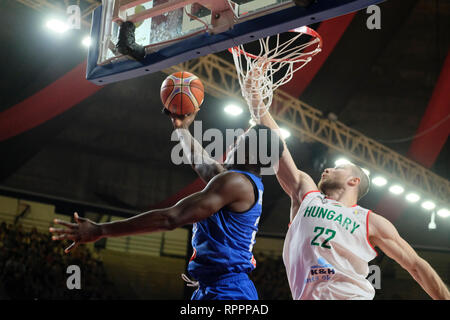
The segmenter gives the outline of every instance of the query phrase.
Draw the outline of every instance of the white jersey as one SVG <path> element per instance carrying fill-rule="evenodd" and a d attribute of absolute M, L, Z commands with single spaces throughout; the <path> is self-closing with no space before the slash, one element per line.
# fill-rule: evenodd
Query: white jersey
<path fill-rule="evenodd" d="M 368 222 L 370 211 L 359 206 L 347 207 L 337 201 L 328 198 L 318 191 L 312 191 L 305 195 L 296 216 L 291 223 L 285 239 L 283 251 L 283 258 L 293 299 L 320 300 L 331 299 L 335 300 L 352 299 L 373 299 L 375 291 L 371 283 L 366 279 L 369 272 L 368 262 L 375 258 L 377 253 L 368 240 Z"/>

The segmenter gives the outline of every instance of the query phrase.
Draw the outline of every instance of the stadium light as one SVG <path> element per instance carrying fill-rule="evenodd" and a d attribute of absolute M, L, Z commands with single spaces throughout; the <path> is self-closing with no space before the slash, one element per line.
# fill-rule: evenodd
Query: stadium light
<path fill-rule="evenodd" d="M 404 188 L 402 186 L 398 185 L 394 185 L 389 188 L 389 190 L 390 192 L 396 195 L 402 194 L 404 192 Z"/>
<path fill-rule="evenodd" d="M 92 42 L 91 38 L 89 36 L 85 36 L 87 37 L 84 37 L 82 41 L 82 45 L 86 47 L 90 47 L 90 46 Z"/>
<path fill-rule="evenodd" d="M 348 160 L 344 158 L 339 158 L 339 159 L 335 161 L 335 165 L 336 167 L 341 165 L 350 164 L 352 163 Z"/>
<path fill-rule="evenodd" d="M 420 196 L 415 193 L 410 193 L 406 196 L 406 200 L 412 203 L 414 203 L 420 200 Z"/>
<path fill-rule="evenodd" d="M 280 133 L 283 139 L 286 139 L 290 137 L 291 135 L 291 134 L 287 129 L 281 128 L 280 129 Z"/>
<path fill-rule="evenodd" d="M 232 116 L 236 116 L 240 115 L 243 111 L 242 108 L 237 105 L 233 104 L 228 104 L 224 109 L 225 112 Z"/>
<path fill-rule="evenodd" d="M 436 207 L 435 203 L 434 203 L 431 201 L 426 201 L 421 204 L 422 208 L 426 209 L 427 210 L 431 210 L 435 208 Z"/>
<path fill-rule="evenodd" d="M 443 208 L 439 210 L 438 209 L 437 213 L 440 217 L 445 218 L 449 217 L 450 215 L 450 211 L 448 209 L 444 208 Z"/>
<path fill-rule="evenodd" d="M 56 19 L 51 19 L 47 21 L 46 26 L 49 29 L 53 31 L 61 34 L 69 30 L 69 26 L 64 22 L 60 20 Z"/>
<path fill-rule="evenodd" d="M 385 185 L 387 184 L 387 180 L 384 177 L 378 176 L 373 179 L 372 178 L 372 183 L 375 185 L 380 187 Z"/>

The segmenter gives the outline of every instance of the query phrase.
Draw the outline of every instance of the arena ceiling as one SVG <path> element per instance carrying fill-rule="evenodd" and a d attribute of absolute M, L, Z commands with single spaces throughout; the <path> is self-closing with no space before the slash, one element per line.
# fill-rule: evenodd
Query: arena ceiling
<path fill-rule="evenodd" d="M 137 211 L 145 210 L 166 201 L 195 181 L 196 176 L 189 166 L 177 166 L 170 162 L 170 152 L 175 143 L 170 141 L 171 123 L 160 111 L 159 88 L 166 75 L 162 72 L 93 89 L 70 108 L 33 128 L 0 142 L 1 157 L 0 186 Z M 380 30 L 367 30 L 366 25 L 367 13 L 362 11 L 331 24 L 324 22 L 312 26 L 327 33 L 327 39 L 335 44 L 313 75 L 296 77 L 289 90 L 301 100 L 326 113 L 335 113 L 340 121 L 410 158 L 420 157 L 429 169 L 445 179 L 449 179 L 450 148 L 447 139 L 450 125 L 447 121 L 434 130 L 440 136 L 428 142 L 433 151 L 413 147 L 422 122 L 437 112 L 450 114 L 450 98 L 437 111 L 429 109 L 431 98 L 444 71 L 444 61 L 449 59 L 450 2 L 439 0 L 390 1 L 380 4 L 382 17 Z M 4 27 L 0 29 L 2 70 L 0 84 L 0 118 L 15 106 L 80 67 L 86 58 L 86 48 L 79 44 L 88 31 L 87 26 L 60 37 L 45 30 L 44 24 L 50 9 L 35 10 L 19 1 L 7 0 L 0 3 L 0 14 Z M 393 221 L 404 237 L 416 245 L 450 247 L 450 219 L 437 221 L 437 230 L 428 230 L 430 215 L 417 206 L 398 204 L 403 201 L 388 195 L 386 190 L 373 189 L 360 205 L 373 209 Z M 266 193 L 260 230 L 267 233 L 285 234 L 288 222 L 289 200 L 272 176 L 265 179 Z M 317 179 L 323 166 L 333 166 L 334 157 L 324 145 L 291 137 L 287 142 L 298 166 Z M 207 95 L 198 119 L 203 121 L 203 128 L 235 128 L 248 126 L 248 117 L 234 118 L 226 117 L 223 112 L 225 101 Z M 47 99 L 44 95 L 36 104 L 36 118 Z M 64 86 L 73 88 L 76 100 L 78 86 L 69 80 Z M 25 115 L 17 120 L 18 127 L 30 118 Z M 231 57 L 225 52 L 216 54 L 231 61 Z M 444 84 L 448 89 L 450 80 L 448 73 Z M 54 95 L 61 89 L 56 87 Z"/>

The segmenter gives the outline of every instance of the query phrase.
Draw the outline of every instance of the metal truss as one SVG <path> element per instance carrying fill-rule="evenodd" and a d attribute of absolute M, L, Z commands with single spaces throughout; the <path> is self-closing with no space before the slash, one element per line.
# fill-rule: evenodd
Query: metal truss
<path fill-rule="evenodd" d="M 270 110 L 273 117 L 278 123 L 289 127 L 294 135 L 304 141 L 317 141 L 340 153 L 349 157 L 356 163 L 384 175 L 392 181 L 397 181 L 405 185 L 405 189 L 410 191 L 414 190 L 442 205 L 447 205 L 450 197 L 450 182 L 427 169 L 419 164 L 338 121 L 333 121 L 326 118 L 322 112 L 314 108 L 281 90 L 277 90 L 274 94 L 273 103 Z M 216 55 L 209 55 L 177 65 L 162 71 L 168 74 L 178 71 L 189 71 L 199 76 L 203 82 L 206 92 L 218 98 L 230 97 L 242 100 L 246 104 L 242 97 L 234 64 L 230 63 Z"/>

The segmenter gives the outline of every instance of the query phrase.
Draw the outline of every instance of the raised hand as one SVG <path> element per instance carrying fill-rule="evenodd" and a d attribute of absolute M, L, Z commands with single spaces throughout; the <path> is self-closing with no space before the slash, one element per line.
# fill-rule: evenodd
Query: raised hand
<path fill-rule="evenodd" d="M 77 248 L 80 244 L 85 243 L 94 242 L 98 240 L 102 237 L 102 230 L 100 225 L 88 219 L 79 217 L 77 212 L 74 212 L 74 218 L 77 223 L 71 223 L 57 219 L 54 220 L 54 224 L 55 223 L 63 226 L 67 228 L 54 228 L 50 227 L 49 230 L 52 234 L 53 232 L 52 240 L 63 240 L 68 239 L 74 241 L 71 245 L 65 249 L 65 253 L 68 253 L 73 250 Z"/>
<path fill-rule="evenodd" d="M 254 92 L 259 92 L 261 84 L 262 78 L 264 77 L 268 67 L 270 67 L 271 62 L 265 59 L 262 58 L 256 61 L 255 61 L 247 75 L 245 79 L 245 84 L 246 90 L 249 92 L 252 88 Z"/>

